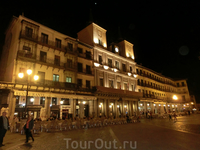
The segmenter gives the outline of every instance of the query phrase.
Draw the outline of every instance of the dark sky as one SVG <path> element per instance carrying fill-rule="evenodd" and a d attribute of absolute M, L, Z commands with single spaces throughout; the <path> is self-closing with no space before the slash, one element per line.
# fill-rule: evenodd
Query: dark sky
<path fill-rule="evenodd" d="M 59 1 L 44 1 L 46 0 L 36 1 L 31 0 L 28 3 L 24 0 L 16 0 L 10 1 L 8 0 L 5 2 L 0 1 L 0 46 L 2 47 L 4 40 L 4 33 L 13 15 L 18 16 L 24 12 L 25 17 L 27 17 L 58 31 L 75 38 L 77 37 L 77 32 L 84 28 L 88 23 L 91 20 L 107 30 L 107 38 L 108 44 L 119 39 L 120 37 L 134 44 L 134 51 L 137 63 L 154 70 L 167 76 L 174 78 L 187 78 L 190 91 L 190 93 L 196 95 L 196 99 L 200 102 L 200 96 L 198 95 L 200 92 L 200 61 L 198 58 L 200 50 L 200 1 L 183 0 L 177 1 L 175 0 L 162 1 L 126 0 L 75 0 L 71 1 L 67 0 Z M 121 36 L 119 36 L 119 31 L 120 29 Z"/>

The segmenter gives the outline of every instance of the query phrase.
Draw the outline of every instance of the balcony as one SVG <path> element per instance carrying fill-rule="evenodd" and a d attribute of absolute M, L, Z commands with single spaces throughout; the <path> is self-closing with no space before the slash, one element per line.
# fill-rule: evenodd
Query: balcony
<path fill-rule="evenodd" d="M 23 59 L 30 60 L 31 61 L 35 61 L 36 57 L 33 53 L 25 50 L 18 50 L 17 57 Z"/>
<path fill-rule="evenodd" d="M 29 32 L 29 34 L 24 30 L 23 29 L 20 33 L 20 38 L 22 38 L 33 41 L 33 42 L 37 42 L 38 40 L 38 34 L 32 33 L 30 34 Z"/>
<path fill-rule="evenodd" d="M 88 75 L 94 75 L 94 72 L 92 70 L 88 70 L 84 69 L 82 70 L 78 70 L 79 73 L 82 73 Z"/>
<path fill-rule="evenodd" d="M 31 86 L 35 86 L 49 88 L 55 88 L 60 89 L 71 90 L 75 91 L 90 92 L 95 92 L 95 88 L 90 86 L 90 88 L 83 86 L 78 86 L 77 84 L 73 83 L 62 82 L 58 82 L 50 80 L 42 80 L 35 82 L 31 82 L 30 80 L 29 85 Z M 20 79 L 16 79 L 15 82 L 17 84 L 27 85 L 27 80 Z"/>
<path fill-rule="evenodd" d="M 156 96 L 152 94 L 143 94 L 143 98 L 151 98 L 156 99 Z"/>
<path fill-rule="evenodd" d="M 64 66 L 66 70 L 75 71 L 77 71 L 77 64 L 75 63 L 65 63 Z"/>
<path fill-rule="evenodd" d="M 64 62 L 59 61 L 61 60 L 50 59 L 45 57 L 37 56 L 36 57 L 36 62 L 41 64 L 42 65 L 50 66 L 56 68 L 65 69 L 64 64 Z"/>
<path fill-rule="evenodd" d="M 88 59 L 89 60 L 93 60 L 93 58 L 92 54 L 86 53 L 78 53 L 78 56 L 82 58 Z"/>

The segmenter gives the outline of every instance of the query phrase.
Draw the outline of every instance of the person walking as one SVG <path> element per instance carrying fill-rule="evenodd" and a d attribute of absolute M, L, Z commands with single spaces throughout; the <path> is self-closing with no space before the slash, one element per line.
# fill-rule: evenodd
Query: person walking
<path fill-rule="evenodd" d="M 0 147 L 4 146 L 3 141 L 3 139 L 6 133 L 9 128 L 9 122 L 7 117 L 6 116 L 6 112 L 3 112 L 1 117 L 0 118 Z"/>
<path fill-rule="evenodd" d="M 172 117 L 170 113 L 169 114 L 169 121 L 172 120 Z"/>
<path fill-rule="evenodd" d="M 177 120 L 176 116 L 177 116 L 175 112 L 174 113 L 174 122 L 178 121 Z"/>
<path fill-rule="evenodd" d="M 30 136 L 32 139 L 32 141 L 34 141 L 33 134 L 32 136 L 32 131 L 34 123 L 32 116 L 29 116 L 25 125 L 24 128 L 26 136 L 26 142 L 24 143 L 28 143 L 29 139 Z"/>

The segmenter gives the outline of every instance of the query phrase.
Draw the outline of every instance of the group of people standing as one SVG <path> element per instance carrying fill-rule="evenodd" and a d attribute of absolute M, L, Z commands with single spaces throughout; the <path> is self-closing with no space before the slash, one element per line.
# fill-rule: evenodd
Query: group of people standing
<path fill-rule="evenodd" d="M 7 131 L 8 130 L 10 129 L 9 122 L 8 118 L 6 116 L 6 112 L 4 112 L 3 112 L 1 117 L 0 115 L 0 147 L 5 146 L 3 143 L 3 138 L 4 138 Z M 28 143 L 29 139 L 29 137 L 31 137 L 33 142 L 34 140 L 33 135 L 33 131 L 34 121 L 32 116 L 28 116 L 28 118 L 25 125 L 24 124 L 24 128 L 23 126 L 26 135 L 26 139 L 25 143 Z"/>

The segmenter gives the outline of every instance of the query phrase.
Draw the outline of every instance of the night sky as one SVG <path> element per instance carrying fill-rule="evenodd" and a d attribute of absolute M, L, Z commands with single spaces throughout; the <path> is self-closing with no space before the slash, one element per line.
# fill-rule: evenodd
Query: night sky
<path fill-rule="evenodd" d="M 135 59 L 137 63 L 161 73 L 166 76 L 176 79 L 187 78 L 190 94 L 195 94 L 197 102 L 200 102 L 200 59 L 199 61 L 200 51 L 200 1 L 187 1 L 183 0 L 177 1 L 163 1 L 125 0 L 106 0 L 76 0 L 70 1 L 66 0 L 60 1 L 43 1 L 45 0 L 37 1 L 29 0 L 32 1 L 28 3 L 24 0 L 17 0 L 2 2 L 3 0 L 0 3 L 0 50 L 4 42 L 4 33 L 13 15 L 18 16 L 24 12 L 24 16 L 40 23 L 67 35 L 77 38 L 77 32 L 87 26 L 90 21 L 93 21 L 102 27 L 107 30 L 107 38 L 108 46 L 110 42 L 115 42 L 120 39 L 124 39 L 134 44 Z"/>

